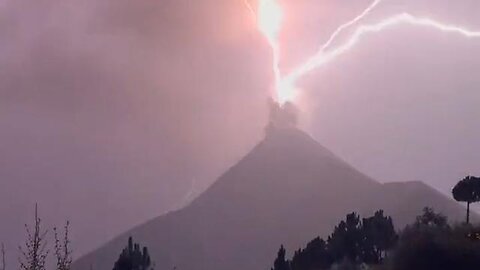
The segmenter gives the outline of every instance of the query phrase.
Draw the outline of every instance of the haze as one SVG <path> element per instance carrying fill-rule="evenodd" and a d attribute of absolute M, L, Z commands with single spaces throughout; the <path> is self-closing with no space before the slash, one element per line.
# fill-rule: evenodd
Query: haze
<path fill-rule="evenodd" d="M 96 1 L 24 0 L 1 1 L 0 16 L 0 201 L 0 216 L 4 217 L 0 237 L 10 249 L 16 249 L 23 236 L 22 224 L 28 221 L 35 202 L 39 203 L 45 220 L 57 224 L 68 218 L 72 223 L 77 256 L 92 249 L 119 233 L 150 218 L 184 205 L 249 150 L 263 135 L 272 78 L 269 49 L 241 1 L 233 0 Z M 362 171 L 383 182 L 411 180 L 421 180 L 445 193 L 466 174 L 477 174 L 480 157 L 479 92 L 480 42 L 427 29 L 417 29 L 406 26 L 365 38 L 356 49 L 329 65 L 314 72 L 301 81 L 302 95 L 299 103 L 306 129 L 322 144 Z M 367 6 L 369 1 L 344 1 L 284 0 L 285 28 L 281 35 L 283 68 L 287 70 L 313 52 L 334 28 Z M 408 1 L 390 0 L 367 19 L 372 20 L 400 11 L 437 18 L 450 23 L 466 25 L 471 29 L 480 29 L 479 1 Z"/>

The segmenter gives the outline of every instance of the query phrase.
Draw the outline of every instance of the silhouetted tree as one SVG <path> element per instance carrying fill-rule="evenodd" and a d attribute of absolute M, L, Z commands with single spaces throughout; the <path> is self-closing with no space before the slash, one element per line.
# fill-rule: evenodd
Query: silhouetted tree
<path fill-rule="evenodd" d="M 467 176 L 455 185 L 452 191 L 453 196 L 456 201 L 462 202 L 466 202 L 467 206 L 467 210 L 466 223 L 469 224 L 470 210 L 470 204 L 476 202 L 480 202 L 480 178 L 471 176 Z"/>
<path fill-rule="evenodd" d="M 388 251 L 392 249 L 398 240 L 398 236 L 394 228 L 393 222 L 391 217 L 385 216 L 383 211 L 379 210 L 371 217 L 362 219 L 355 213 L 351 213 L 347 215 L 345 220 L 340 221 L 326 241 L 318 237 L 309 242 L 304 249 L 297 250 L 290 261 L 285 258 L 285 250 L 282 245 L 279 251 L 272 270 L 282 269 L 301 270 L 345 269 L 360 269 L 366 264 L 370 265 L 382 263 Z"/>
<path fill-rule="evenodd" d="M 459 226 L 451 228 L 448 224 L 445 216 L 434 212 L 431 208 L 425 208 L 423 214 L 416 219 L 415 223 L 406 227 L 402 232 L 397 246 L 392 253 L 391 260 L 389 264 L 392 270 L 423 270 L 427 269 L 444 270 L 463 270 L 480 269 L 480 242 L 467 237 L 472 228 L 469 226 Z"/>
<path fill-rule="evenodd" d="M 324 240 L 318 237 L 308 243 L 305 249 L 300 249 L 296 251 L 291 261 L 290 265 L 292 270 L 315 269 L 329 269 L 333 261 L 329 252 L 327 249 L 327 244 Z"/>
<path fill-rule="evenodd" d="M 46 238 L 48 231 L 41 229 L 41 220 L 38 216 L 38 208 L 35 204 L 35 221 L 33 231 L 25 223 L 25 227 L 27 234 L 27 238 L 24 248 L 20 247 L 19 248 L 23 258 L 19 258 L 20 264 L 20 270 L 45 270 L 45 263 L 49 252 L 46 247 Z"/>
<path fill-rule="evenodd" d="M 346 220 L 339 223 L 339 225 L 334 228 L 334 232 L 332 234 L 328 239 L 328 249 L 331 254 L 334 261 L 339 262 L 346 258 L 353 262 L 359 261 L 361 252 L 363 239 L 363 233 L 361 227 L 360 217 L 355 213 L 351 213 L 346 216 Z"/>
<path fill-rule="evenodd" d="M 447 217 L 443 215 L 440 213 L 436 213 L 433 209 L 429 207 L 424 207 L 422 215 L 417 216 L 415 221 L 413 225 L 416 227 L 436 227 L 448 229 L 449 228 L 448 221 Z"/>
<path fill-rule="evenodd" d="M 71 266 L 72 262 L 72 252 L 70 248 L 69 231 L 69 224 L 71 224 L 67 221 L 64 227 L 64 233 L 62 238 L 60 241 L 57 228 L 54 228 L 55 247 L 56 264 L 57 270 L 69 270 Z"/>
<path fill-rule="evenodd" d="M 389 270 L 423 270 L 427 269 L 444 270 L 463 270 L 480 269 L 480 227 L 474 227 L 470 225 L 451 227 L 448 223 L 447 217 L 435 211 L 431 208 L 425 207 L 421 215 L 417 216 L 412 224 L 407 226 L 398 236 L 395 231 L 391 217 L 385 216 L 382 210 L 377 211 L 372 217 L 362 219 L 355 213 L 348 214 L 345 220 L 340 222 L 329 237 L 327 242 L 318 237 L 309 242 L 305 248 L 296 251 L 291 261 L 286 258 L 285 248 L 281 246 L 274 263 L 272 270 L 356 270 L 364 269 Z M 388 250 L 390 256 L 386 256 Z"/>
<path fill-rule="evenodd" d="M 384 216 L 383 210 L 376 211 L 373 217 L 364 218 L 362 224 L 362 229 L 364 237 L 364 241 L 362 247 L 362 261 L 368 264 L 377 264 L 381 262 L 386 255 L 388 250 L 390 250 L 395 244 L 398 238 L 398 236 L 394 228 L 392 218 Z"/>
<path fill-rule="evenodd" d="M 0 270 L 6 270 L 6 253 L 4 243 L 2 243 L 1 246 L 1 258 L 2 262 Z"/>
<path fill-rule="evenodd" d="M 283 245 L 282 244 L 277 254 L 277 257 L 274 262 L 274 266 L 273 266 L 272 270 L 289 270 L 290 268 L 289 262 L 290 261 L 286 260 L 286 251 Z"/>
<path fill-rule="evenodd" d="M 147 247 L 144 247 L 141 249 L 139 244 L 133 242 L 132 237 L 129 237 L 127 247 L 123 249 L 120 255 L 118 260 L 114 264 L 113 270 L 149 270 L 153 269 L 149 253 Z"/>

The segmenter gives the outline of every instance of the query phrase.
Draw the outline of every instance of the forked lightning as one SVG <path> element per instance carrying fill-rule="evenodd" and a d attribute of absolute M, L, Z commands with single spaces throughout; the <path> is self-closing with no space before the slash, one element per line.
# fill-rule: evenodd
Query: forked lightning
<path fill-rule="evenodd" d="M 320 48 L 317 52 L 300 65 L 293 69 L 291 73 L 282 76 L 280 69 L 280 46 L 278 37 L 281 30 L 283 16 L 283 12 L 280 5 L 277 0 L 258 0 L 258 6 L 256 12 L 247 0 L 244 0 L 246 5 L 255 18 L 259 30 L 266 38 L 272 50 L 273 55 L 272 68 L 275 79 L 274 87 L 275 91 L 275 99 L 281 104 L 290 101 L 294 101 L 298 90 L 296 86 L 297 81 L 311 71 L 328 63 L 353 48 L 361 39 L 365 34 L 381 32 L 398 25 L 405 24 L 422 27 L 427 27 L 449 33 L 454 33 L 469 38 L 480 38 L 480 31 L 473 31 L 461 26 L 443 23 L 429 18 L 425 18 L 417 17 L 408 13 L 397 14 L 386 18 L 376 23 L 359 25 L 345 41 L 336 46 L 331 46 L 336 42 L 339 35 L 345 30 L 355 25 L 361 21 L 383 1 L 381 0 L 375 0 L 363 11 L 357 16 L 344 24 L 340 25 Z"/>

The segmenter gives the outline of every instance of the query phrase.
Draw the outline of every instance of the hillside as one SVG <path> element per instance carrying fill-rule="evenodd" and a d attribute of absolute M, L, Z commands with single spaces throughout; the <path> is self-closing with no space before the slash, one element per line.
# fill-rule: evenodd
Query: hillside
<path fill-rule="evenodd" d="M 184 209 L 161 216 L 131 230 L 77 261 L 73 269 L 109 269 L 130 235 L 149 248 L 157 269 L 184 269 L 188 270 L 243 269 L 268 269 L 280 244 L 284 244 L 290 252 L 319 234 L 323 236 L 330 232 L 335 224 L 349 212 L 356 211 L 365 216 L 382 207 L 393 218 L 397 226 L 402 226 L 412 221 L 424 206 L 430 206 L 454 219 L 463 219 L 464 211 L 461 206 L 435 190 L 420 182 L 381 184 L 358 171 L 337 157 L 306 134 L 294 128 L 280 128 L 271 130 L 263 140 L 247 155 L 218 179 L 216 183 Z"/>

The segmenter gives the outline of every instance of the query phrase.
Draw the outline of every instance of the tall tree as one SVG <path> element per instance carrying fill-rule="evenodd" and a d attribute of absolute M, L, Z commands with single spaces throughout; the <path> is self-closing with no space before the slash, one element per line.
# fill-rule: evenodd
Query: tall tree
<path fill-rule="evenodd" d="M 0 270 L 6 270 L 6 253 L 4 244 L 2 241 L 1 248 L 1 258 L 2 262 Z"/>
<path fill-rule="evenodd" d="M 129 237 L 127 247 L 123 249 L 120 255 L 118 260 L 114 264 L 113 270 L 151 270 L 153 269 L 149 253 L 147 247 L 144 247 L 141 249 L 139 244 L 133 242 L 132 237 Z"/>
<path fill-rule="evenodd" d="M 27 234 L 27 239 L 25 242 L 25 248 L 19 247 L 22 256 L 23 257 L 19 259 L 20 263 L 20 270 L 45 270 L 45 265 L 47 256 L 49 252 L 46 247 L 47 243 L 46 238 L 48 231 L 41 228 L 41 220 L 38 215 L 38 207 L 36 203 L 35 208 L 35 218 L 33 232 L 26 223 L 25 227 Z"/>
<path fill-rule="evenodd" d="M 282 244 L 277 254 L 277 257 L 274 262 L 274 268 L 273 266 L 272 270 L 289 270 L 290 268 L 289 262 L 286 258 L 286 251 L 283 245 Z"/>
<path fill-rule="evenodd" d="M 385 216 L 383 210 L 380 210 L 375 212 L 374 216 L 368 218 L 364 218 L 362 224 L 362 230 L 364 234 L 364 240 L 362 253 L 363 257 L 363 262 L 371 264 L 379 264 L 387 254 L 387 251 L 393 248 L 398 238 L 398 236 L 394 228 L 393 222 L 391 217 Z"/>
<path fill-rule="evenodd" d="M 454 199 L 460 202 L 466 202 L 467 208 L 466 223 L 469 224 L 470 222 L 470 203 L 480 202 L 480 178 L 472 176 L 467 176 L 456 184 L 453 189 L 452 192 Z"/>
<path fill-rule="evenodd" d="M 351 213 L 346 216 L 346 220 L 339 223 L 339 225 L 334 228 L 334 232 L 332 234 L 328 239 L 328 248 L 331 253 L 332 257 L 334 261 L 339 262 L 346 258 L 352 262 L 357 262 L 360 258 L 361 251 L 362 247 L 363 235 L 360 218 L 356 213 Z"/>
<path fill-rule="evenodd" d="M 327 244 L 324 240 L 318 237 L 308 243 L 304 249 L 300 249 L 296 251 L 290 263 L 291 270 L 316 269 L 329 269 L 333 262 L 332 261 L 330 254 L 327 249 Z"/>
<path fill-rule="evenodd" d="M 70 224 L 68 220 L 64 227 L 64 232 L 61 240 L 57 228 L 54 228 L 55 248 L 55 254 L 57 262 L 56 261 L 57 270 L 70 270 L 72 262 L 72 252 L 70 248 L 69 229 Z"/>

